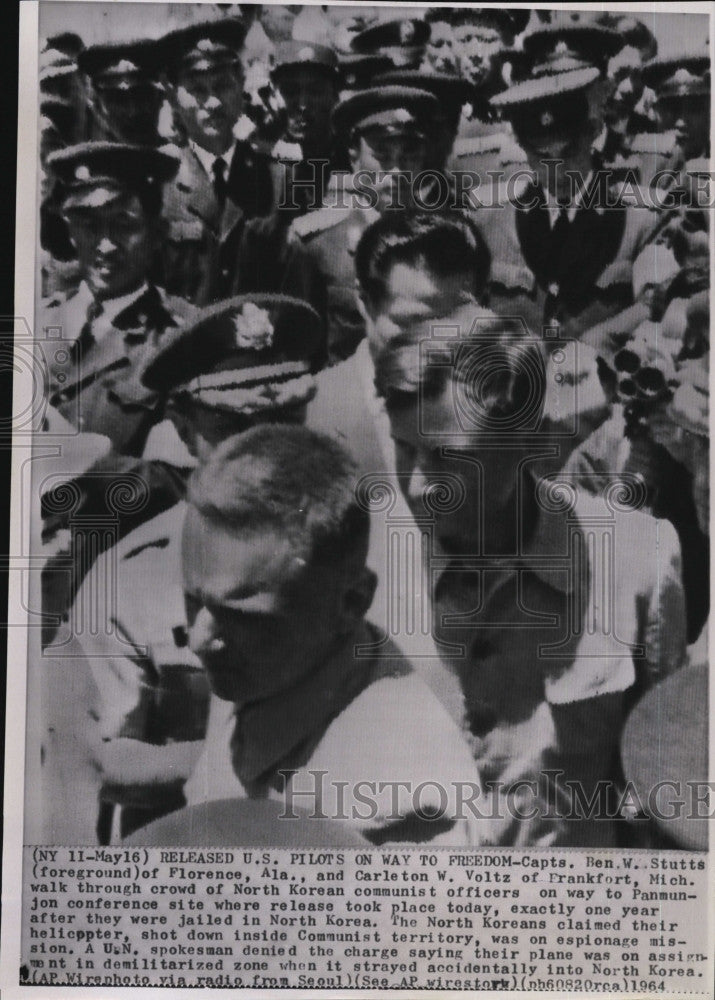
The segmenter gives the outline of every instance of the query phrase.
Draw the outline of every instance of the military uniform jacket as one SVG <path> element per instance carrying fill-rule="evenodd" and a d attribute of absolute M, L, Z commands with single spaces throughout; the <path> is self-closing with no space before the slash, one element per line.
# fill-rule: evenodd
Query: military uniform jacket
<path fill-rule="evenodd" d="M 286 271 L 291 254 L 289 235 L 290 226 L 295 219 L 322 206 L 324 194 L 336 182 L 334 171 L 347 171 L 349 163 L 336 152 L 327 153 L 323 160 L 286 159 L 292 149 L 298 158 L 301 146 L 281 140 L 272 148 L 270 169 L 274 192 L 274 208 L 268 215 L 248 220 L 243 231 L 233 292 L 240 293 L 252 291 L 277 292 L 283 290 Z"/>
<path fill-rule="evenodd" d="M 245 220 L 268 213 L 272 204 L 272 183 L 267 155 L 256 152 L 247 142 L 237 141 L 226 182 L 227 197 L 222 208 L 217 199 L 212 180 L 190 147 L 183 148 L 178 173 L 163 189 L 163 214 L 168 223 L 167 240 L 157 265 L 157 273 L 167 290 L 200 306 L 230 295 L 235 288 L 238 251 Z"/>
<path fill-rule="evenodd" d="M 152 284 L 113 319 L 112 327 L 99 342 L 86 342 L 89 331 L 85 329 L 92 297 L 87 286 L 83 284 L 72 297 L 57 296 L 46 301 L 42 311 L 43 340 L 39 346 L 47 350 L 49 402 L 74 426 L 81 430 L 105 435 L 120 454 L 140 456 L 149 431 L 162 415 L 162 398 L 141 384 L 141 374 L 162 342 L 164 331 L 188 321 L 194 311 L 189 303 L 167 295 Z"/>
<path fill-rule="evenodd" d="M 520 168 L 527 168 L 527 160 L 525 152 L 518 144 L 508 123 L 496 121 L 492 122 L 484 122 L 478 119 L 462 119 L 448 165 L 451 172 L 466 172 L 474 175 L 479 179 L 479 183 L 475 180 L 474 187 L 476 198 L 480 198 L 479 189 L 498 185 Z"/>
<path fill-rule="evenodd" d="M 288 238 L 288 260 L 282 291 L 305 299 L 311 303 L 326 321 L 329 358 L 331 362 L 342 360 L 351 355 L 365 335 L 364 324 L 357 303 L 354 256 L 360 238 L 369 225 L 379 217 L 374 209 L 356 206 L 350 208 L 326 207 L 296 219 L 292 224 Z"/>
<path fill-rule="evenodd" d="M 594 325 L 623 310 L 633 302 L 632 269 L 634 260 L 655 231 L 657 220 L 655 213 L 643 208 L 627 207 L 615 201 L 613 207 L 579 206 L 564 238 L 554 241 L 543 191 L 535 186 L 519 191 L 518 205 L 508 198 L 503 188 L 497 207 L 476 209 L 474 219 L 487 243 L 491 254 L 490 291 L 489 306 L 496 314 L 521 317 L 535 335 L 541 334 L 545 321 L 557 317 L 563 336 L 579 338 Z"/>

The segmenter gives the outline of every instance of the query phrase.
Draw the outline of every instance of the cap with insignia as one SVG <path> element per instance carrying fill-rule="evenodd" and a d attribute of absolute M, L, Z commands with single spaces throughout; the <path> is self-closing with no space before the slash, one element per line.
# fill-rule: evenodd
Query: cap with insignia
<path fill-rule="evenodd" d="M 595 20 L 597 24 L 616 31 L 624 40 L 624 45 L 635 48 L 640 54 L 642 60 L 648 60 L 654 57 L 658 51 L 658 43 L 653 33 L 643 21 L 629 14 L 623 14 L 615 12 L 605 12 L 596 15 Z"/>
<path fill-rule="evenodd" d="M 65 54 L 76 58 L 84 48 L 84 43 L 81 37 L 77 33 L 69 31 L 63 31 L 47 37 L 43 51 L 50 48 L 57 50 Z"/>
<path fill-rule="evenodd" d="M 200 311 L 189 325 L 172 333 L 164 348 L 156 355 L 143 374 L 143 383 L 152 390 L 189 394 L 196 402 L 209 407 L 250 416 L 263 411 L 303 404 L 309 401 L 316 390 L 313 375 L 323 364 L 325 349 L 325 339 L 320 317 L 306 301 L 282 295 L 261 293 L 244 295 L 220 302 Z"/>
<path fill-rule="evenodd" d="M 59 150 L 48 157 L 47 166 L 63 186 L 64 194 L 63 206 L 65 210 L 80 208 L 102 208 L 128 191 L 139 193 L 150 188 L 158 189 L 177 172 L 179 160 L 155 148 L 108 142 L 86 142 Z"/>
<path fill-rule="evenodd" d="M 40 87 L 44 89 L 55 80 L 77 73 L 77 56 L 67 53 L 58 48 L 47 47 L 40 53 L 39 62 L 39 79 Z"/>
<path fill-rule="evenodd" d="M 598 24 L 584 12 L 564 11 L 554 13 L 555 21 L 528 34 L 523 37 L 523 57 L 515 59 L 512 64 L 513 85 L 491 98 L 491 104 L 510 115 L 512 109 L 533 102 L 581 91 L 589 87 L 605 73 L 609 59 L 621 49 L 623 41 L 617 33 Z"/>
<path fill-rule="evenodd" d="M 242 18 L 228 16 L 201 23 L 196 23 L 174 30 L 163 37 L 157 44 L 157 59 L 170 77 L 175 77 L 180 70 L 199 72 L 221 66 L 238 64 L 246 33 L 246 25 Z"/>
<path fill-rule="evenodd" d="M 388 56 L 396 67 L 418 68 L 422 61 L 425 47 L 430 35 L 430 25 L 424 20 L 412 18 L 385 21 L 361 31 L 352 38 L 351 46 L 353 51 L 360 54 L 375 54 Z"/>
<path fill-rule="evenodd" d="M 682 52 L 652 59 L 643 66 L 643 78 L 647 85 L 655 89 L 659 101 L 710 94 L 710 55 L 704 48 L 698 52 Z"/>
<path fill-rule="evenodd" d="M 153 85 L 153 79 L 157 73 L 156 64 L 156 43 L 150 40 L 111 44 L 94 45 L 85 49 L 78 58 L 78 67 L 90 77 L 95 88 L 101 91 L 128 91 Z"/>
<path fill-rule="evenodd" d="M 439 115 L 439 103 L 434 95 L 428 91 L 411 87 L 391 85 L 387 86 L 377 86 L 353 93 L 338 104 L 333 111 L 333 123 L 336 131 L 348 134 L 358 129 L 362 131 L 377 127 L 394 133 L 423 128 L 431 123 Z"/>
<path fill-rule="evenodd" d="M 375 86 L 397 85 L 430 92 L 436 97 L 440 104 L 459 109 L 472 98 L 473 90 L 469 82 L 465 78 L 453 73 L 446 73 L 427 70 L 403 70 L 391 70 L 375 79 Z"/>
<path fill-rule="evenodd" d="M 562 72 L 587 66 L 595 66 L 604 73 L 610 60 L 624 45 L 624 41 L 617 32 L 599 24 L 585 12 L 563 11 L 554 13 L 554 18 L 551 23 L 526 34 L 522 40 L 525 53 L 532 58 L 532 72 L 538 74 L 541 69 L 546 72 Z"/>
<path fill-rule="evenodd" d="M 339 57 L 340 89 L 346 91 L 355 91 L 371 87 L 378 76 L 394 69 L 394 62 L 386 55 L 366 55 L 354 53 L 340 54 Z"/>
<path fill-rule="evenodd" d="M 333 80 L 337 79 L 338 73 L 338 62 L 336 54 L 333 49 L 323 45 L 291 40 L 279 43 L 276 47 L 274 67 L 271 74 L 274 79 L 279 79 L 282 73 L 293 68 L 307 66 L 326 75 Z"/>
<path fill-rule="evenodd" d="M 512 37 L 522 33 L 529 22 L 531 11 L 519 9 L 509 10 L 494 6 L 495 7 L 463 7 L 444 10 L 444 18 L 454 27 L 465 25 L 483 25 L 496 28 L 503 35 Z M 442 15 L 442 8 L 431 13 L 430 21 L 436 19 Z"/>

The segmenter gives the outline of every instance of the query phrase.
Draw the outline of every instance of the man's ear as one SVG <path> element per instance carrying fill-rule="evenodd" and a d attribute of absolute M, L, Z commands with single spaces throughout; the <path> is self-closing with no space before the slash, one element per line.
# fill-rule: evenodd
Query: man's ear
<path fill-rule="evenodd" d="M 169 227 L 169 222 L 163 214 L 159 214 L 152 218 L 151 227 L 152 240 L 154 248 L 163 249 L 168 237 Z"/>
<path fill-rule="evenodd" d="M 170 399 L 166 407 L 165 415 L 174 425 L 181 440 L 186 446 L 192 457 L 196 458 L 195 431 L 195 427 L 190 415 L 185 407 Z"/>
<path fill-rule="evenodd" d="M 356 135 L 351 136 L 347 146 L 348 155 L 350 160 L 351 170 L 355 172 L 359 163 L 360 141 Z"/>
<path fill-rule="evenodd" d="M 357 624 L 362 620 L 372 604 L 377 584 L 377 575 L 367 567 L 363 567 L 350 581 L 344 589 L 342 601 L 342 616 L 346 625 L 353 626 Z"/>
<path fill-rule="evenodd" d="M 357 279 L 355 279 L 354 284 L 357 306 L 359 312 L 362 319 L 367 322 L 373 318 L 368 302 L 364 296 L 359 283 Z"/>
<path fill-rule="evenodd" d="M 174 81 L 169 78 L 167 74 L 163 74 L 161 80 L 165 93 L 172 107 L 177 107 L 177 87 Z"/>

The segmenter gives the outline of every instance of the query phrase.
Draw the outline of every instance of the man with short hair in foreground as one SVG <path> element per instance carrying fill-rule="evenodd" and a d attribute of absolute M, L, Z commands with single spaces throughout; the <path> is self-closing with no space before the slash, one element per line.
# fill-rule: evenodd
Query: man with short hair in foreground
<path fill-rule="evenodd" d="M 457 727 L 396 647 L 387 642 L 377 655 L 364 655 L 377 633 L 364 617 L 372 601 L 376 577 L 366 566 L 370 517 L 355 499 L 353 461 L 336 441 L 302 427 L 263 425 L 225 442 L 192 477 L 183 540 L 183 567 L 189 645 L 206 670 L 213 693 L 204 752 L 184 789 L 188 804 L 234 797 L 284 799 L 288 818 L 298 808 L 343 821 L 377 845 L 388 842 L 427 842 L 456 845 L 481 842 L 490 820 L 475 820 L 468 800 L 481 807 L 474 763 Z"/>

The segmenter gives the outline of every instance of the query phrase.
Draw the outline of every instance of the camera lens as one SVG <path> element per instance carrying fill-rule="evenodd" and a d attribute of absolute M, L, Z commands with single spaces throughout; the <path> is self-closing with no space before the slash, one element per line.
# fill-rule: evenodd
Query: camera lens
<path fill-rule="evenodd" d="M 638 390 L 644 397 L 654 398 L 664 393 L 667 387 L 665 378 L 663 374 L 659 369 L 651 367 L 644 367 L 639 371 L 635 377 L 635 382 Z"/>
<path fill-rule="evenodd" d="M 632 375 L 640 369 L 641 362 L 639 357 L 634 351 L 624 348 L 617 352 L 614 358 L 614 363 L 617 371 L 627 373 Z"/>

